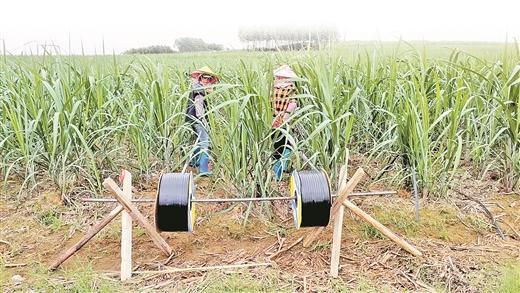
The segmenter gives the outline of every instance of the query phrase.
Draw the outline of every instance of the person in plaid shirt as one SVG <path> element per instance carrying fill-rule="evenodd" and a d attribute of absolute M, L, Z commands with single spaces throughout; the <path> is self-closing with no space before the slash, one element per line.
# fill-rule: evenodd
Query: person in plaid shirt
<path fill-rule="evenodd" d="M 294 79 L 298 77 L 288 65 L 283 65 L 273 71 L 274 79 L 274 84 L 271 99 L 273 114 L 273 120 L 272 124 L 273 132 L 274 148 L 273 159 L 275 160 L 274 167 L 275 177 L 278 181 L 281 180 L 283 173 L 288 168 L 289 158 L 291 154 L 291 149 L 289 146 L 288 140 L 284 134 L 276 129 L 283 127 L 283 126 L 290 116 L 296 109 L 298 105 L 295 97 L 296 93 L 296 87 Z"/>

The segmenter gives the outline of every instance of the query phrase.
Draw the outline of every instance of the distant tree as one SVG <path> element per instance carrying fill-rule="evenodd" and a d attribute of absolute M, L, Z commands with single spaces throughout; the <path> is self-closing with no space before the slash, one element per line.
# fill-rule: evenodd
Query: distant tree
<path fill-rule="evenodd" d="M 207 47 L 209 51 L 219 51 L 223 50 L 223 45 L 220 44 L 210 43 L 206 45 L 208 46 Z"/>
<path fill-rule="evenodd" d="M 260 50 L 288 50 L 301 49 L 311 47 L 313 48 L 336 41 L 338 36 L 336 28 L 324 26 L 320 27 L 310 27 L 294 26 L 290 27 L 286 26 L 263 26 L 261 27 L 242 27 L 239 29 L 238 36 L 241 41 L 247 44 L 247 49 Z"/>
<path fill-rule="evenodd" d="M 175 46 L 178 50 L 180 52 L 187 52 L 210 51 L 219 51 L 223 49 L 223 46 L 219 44 L 209 43 L 204 42 L 202 39 L 198 38 L 183 37 L 185 38 L 180 38 L 175 40 Z"/>
<path fill-rule="evenodd" d="M 173 49 L 171 47 L 163 45 L 154 45 L 156 46 L 151 46 L 139 48 L 133 48 L 123 53 L 125 54 L 161 54 L 174 53 Z"/>

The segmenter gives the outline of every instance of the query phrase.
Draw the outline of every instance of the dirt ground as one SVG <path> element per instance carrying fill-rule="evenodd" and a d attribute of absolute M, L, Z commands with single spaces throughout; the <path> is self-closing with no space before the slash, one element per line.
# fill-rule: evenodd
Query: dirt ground
<path fill-rule="evenodd" d="M 0 207 L 0 286 L 4 292 L 31 291 L 74 291 L 79 292 L 102 291 L 155 291 L 220 292 L 224 291 L 307 292 L 367 291 L 371 292 L 418 291 L 488 292 L 505 291 L 520 285 L 520 196 L 516 193 L 501 193 L 497 183 L 466 178 L 458 183 L 460 193 L 452 192 L 449 200 L 421 200 L 420 223 L 415 222 L 414 206 L 410 193 L 401 189 L 396 196 L 353 199 L 357 205 L 417 247 L 424 255 L 417 259 L 346 210 L 341 252 L 340 277 L 336 279 L 328 277 L 332 231 L 331 224 L 311 247 L 305 249 L 301 243 L 291 246 L 312 229 L 307 228 L 298 230 L 293 229 L 290 207 L 281 203 L 252 206 L 248 214 L 248 204 L 224 204 L 198 205 L 196 227 L 193 233 L 162 233 L 175 252 L 171 259 L 162 254 L 140 227 L 134 224 L 133 237 L 133 265 L 136 272 L 190 267 L 269 262 L 271 266 L 165 274 L 153 273 L 136 273 L 129 282 L 120 283 L 118 274 L 120 259 L 120 215 L 55 272 L 48 272 L 47 267 L 59 254 L 82 237 L 87 228 L 108 213 L 116 204 L 88 204 L 77 201 L 70 205 L 63 205 L 59 193 L 44 184 L 31 191 L 18 192 L 19 182 L 11 180 L 2 192 Z M 210 197 L 226 196 L 226 189 L 215 190 L 210 179 L 198 179 L 199 194 L 206 194 L 211 188 Z M 156 186 L 151 179 L 150 183 L 136 184 L 136 194 L 140 197 L 153 198 Z M 140 204 L 139 209 L 153 223 L 151 204 Z M 504 237 L 500 237 L 496 228 L 485 213 L 481 203 L 490 211 Z M 365 185 L 358 188 L 363 191 L 383 188 Z M 464 198 L 463 194 L 470 195 L 473 199 Z M 269 256 L 278 252 L 276 256 L 269 260 Z"/>

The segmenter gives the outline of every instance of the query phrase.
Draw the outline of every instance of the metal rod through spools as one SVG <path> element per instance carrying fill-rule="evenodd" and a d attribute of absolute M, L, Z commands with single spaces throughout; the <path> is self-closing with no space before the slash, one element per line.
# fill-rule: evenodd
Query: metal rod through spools
<path fill-rule="evenodd" d="M 328 225 L 330 216 L 330 211 L 333 197 L 328 176 L 324 170 L 313 170 L 311 171 L 293 171 L 290 180 L 290 192 L 291 196 L 283 197 L 237 198 L 218 198 L 196 199 L 194 195 L 195 191 L 195 184 L 191 173 L 167 173 L 160 176 L 155 203 L 155 225 L 157 230 L 166 232 L 187 231 L 192 231 L 195 221 L 195 203 L 217 203 L 279 201 L 292 201 L 293 214 L 295 227 L 324 227 Z M 392 194 L 396 192 L 384 191 L 382 192 L 370 192 L 351 194 L 361 196 Z M 101 199 L 83 199 L 88 202 L 106 202 L 111 200 Z M 133 202 L 152 202 L 152 199 L 137 199 Z"/>
<path fill-rule="evenodd" d="M 203 203 L 215 203 L 238 202 L 250 202 L 273 201 L 290 201 L 295 199 L 291 196 L 286 197 L 271 197 L 249 198 L 248 197 L 242 198 L 238 197 L 234 198 L 222 198 L 192 199 L 192 202 Z M 378 196 L 393 195 L 398 193 L 395 191 L 374 191 L 372 192 L 355 192 L 350 194 L 351 197 L 362 196 Z M 104 203 L 117 202 L 117 200 L 109 198 L 82 198 L 80 201 L 90 203 Z M 147 198 L 141 199 L 132 199 L 132 203 L 155 203 L 155 199 Z M 333 193 L 332 198 L 338 197 L 337 195 Z"/>

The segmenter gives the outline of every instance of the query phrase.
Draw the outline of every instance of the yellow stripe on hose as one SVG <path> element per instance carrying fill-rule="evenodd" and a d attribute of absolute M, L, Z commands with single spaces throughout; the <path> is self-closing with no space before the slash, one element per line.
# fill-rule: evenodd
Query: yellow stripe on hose
<path fill-rule="evenodd" d="M 298 196 L 296 192 L 294 173 L 293 173 L 290 178 L 289 186 L 290 188 L 290 193 L 291 197 L 295 198 L 296 204 L 295 208 L 293 205 L 293 209 L 296 211 L 292 210 L 295 215 L 296 219 L 294 219 L 295 225 L 297 229 L 300 227 L 301 221 L 301 208 L 299 208 L 300 204 L 300 201 Z"/>
<path fill-rule="evenodd" d="M 191 211 L 190 209 L 191 224 L 192 230 L 193 232 L 195 225 L 196 214 L 195 203 L 191 201 L 192 198 L 194 198 L 193 195 L 194 192 L 193 187 L 194 187 L 193 182 L 193 176 L 190 172 L 190 185 L 189 190 L 190 196 L 190 202 L 191 206 L 190 207 Z"/>
<path fill-rule="evenodd" d="M 296 197 L 295 192 L 294 174 L 293 174 L 290 176 L 289 187 L 290 196 L 294 198 Z M 294 205 L 293 207 L 293 214 L 295 214 L 297 218 L 298 216 L 296 215 L 298 215 L 297 211 L 294 211 Z M 298 226 L 298 219 L 294 219 L 295 225 L 295 226 Z M 295 227 L 297 228 L 299 227 Z"/>
<path fill-rule="evenodd" d="M 297 228 L 299 229 L 301 227 L 302 217 L 302 203 L 300 191 L 296 193 L 297 197 L 297 207 L 298 223 Z"/>
<path fill-rule="evenodd" d="M 296 182 L 296 193 L 300 204 L 298 208 L 301 209 L 301 214 L 299 226 L 302 227 L 310 227 L 327 226 L 330 218 L 331 196 L 329 182 L 326 174 L 324 171 L 316 170 L 312 170 L 308 171 L 300 171 L 295 175 L 298 182 Z M 305 210 L 305 214 L 303 214 L 303 210 Z"/>
<path fill-rule="evenodd" d="M 195 223 L 196 215 L 195 203 L 192 202 L 191 205 L 191 223 L 192 231 L 193 231 Z"/>
<path fill-rule="evenodd" d="M 302 214 L 302 210 L 301 193 L 299 189 L 299 186 L 296 186 L 295 180 L 294 178 L 295 174 L 293 173 L 290 178 L 290 193 L 292 197 L 295 197 L 296 203 L 296 218 L 295 225 L 297 229 L 299 229 L 301 225 Z"/>
<path fill-rule="evenodd" d="M 295 175 L 291 175 L 289 184 L 290 190 L 290 195 L 291 197 L 295 197 L 295 185 L 293 176 Z"/>

